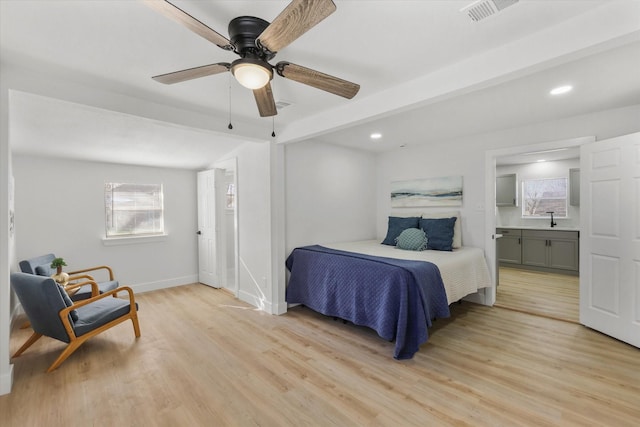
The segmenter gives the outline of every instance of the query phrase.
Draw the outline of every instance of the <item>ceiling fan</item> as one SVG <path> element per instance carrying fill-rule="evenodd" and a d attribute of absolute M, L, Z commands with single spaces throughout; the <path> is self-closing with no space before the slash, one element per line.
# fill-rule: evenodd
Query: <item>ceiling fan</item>
<path fill-rule="evenodd" d="M 168 1 L 162 0 L 143 0 L 148 6 L 183 25 L 192 31 L 223 49 L 238 54 L 240 58 L 230 63 L 222 62 L 159 75 L 151 78 L 166 85 L 230 71 L 240 84 L 252 90 L 261 116 L 266 117 L 278 115 L 270 83 L 275 71 L 280 76 L 350 99 L 354 97 L 360 89 L 359 85 L 321 72 L 285 61 L 278 62 L 275 66 L 268 62 L 281 50 L 335 11 L 336 7 L 332 0 L 292 0 L 286 8 L 270 23 L 260 18 L 249 16 L 241 16 L 233 19 L 228 26 L 229 39 L 220 34 Z"/>

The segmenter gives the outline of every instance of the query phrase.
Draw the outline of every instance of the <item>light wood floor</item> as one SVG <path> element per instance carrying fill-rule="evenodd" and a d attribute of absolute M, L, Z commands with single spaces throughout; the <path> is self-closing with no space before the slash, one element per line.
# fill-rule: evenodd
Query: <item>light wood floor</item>
<path fill-rule="evenodd" d="M 467 303 L 452 305 L 452 319 L 438 320 L 430 332 L 430 339 L 410 361 L 392 360 L 393 344 L 378 337 L 373 331 L 327 318 L 300 306 L 281 316 L 268 315 L 232 298 L 228 293 L 198 284 L 139 294 L 141 338 L 135 341 L 131 324 L 124 323 L 87 342 L 51 375 L 44 372 L 64 345 L 45 337 L 14 361 L 14 393 L 0 397 L 0 426 L 435 426 L 458 425 L 481 426 L 637 426 L 640 419 L 640 350 L 573 323 Z M 11 351 L 15 351 L 30 331 L 14 329 L 11 338 Z"/>
<path fill-rule="evenodd" d="M 545 272 L 530 271 L 504 267 L 500 267 L 499 276 L 500 283 L 497 289 L 496 306 L 573 322 L 577 323 L 579 319 L 579 277 Z"/>

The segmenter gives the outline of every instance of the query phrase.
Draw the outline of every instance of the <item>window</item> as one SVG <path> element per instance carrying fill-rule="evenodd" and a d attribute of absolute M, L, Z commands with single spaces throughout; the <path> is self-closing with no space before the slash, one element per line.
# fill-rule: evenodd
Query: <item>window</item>
<path fill-rule="evenodd" d="M 522 214 L 523 218 L 549 217 L 548 212 L 553 212 L 555 217 L 560 218 L 567 218 L 567 178 L 551 178 L 549 179 L 535 179 L 523 180 L 522 185 Z"/>
<path fill-rule="evenodd" d="M 106 237 L 119 237 L 164 234 L 163 207 L 163 190 L 161 184 L 143 184 L 105 183 Z"/>

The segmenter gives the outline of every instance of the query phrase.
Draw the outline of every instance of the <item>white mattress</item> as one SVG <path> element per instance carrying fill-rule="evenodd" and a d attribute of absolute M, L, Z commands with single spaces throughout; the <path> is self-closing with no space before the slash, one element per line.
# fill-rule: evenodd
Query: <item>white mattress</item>
<path fill-rule="evenodd" d="M 458 300 L 470 294 L 476 293 L 478 289 L 491 286 L 490 276 L 482 248 L 464 246 L 451 252 L 430 250 L 420 251 L 412 251 L 399 249 L 393 246 L 383 245 L 376 240 L 335 243 L 320 245 L 328 248 L 345 251 L 354 252 L 375 256 L 432 262 L 438 266 L 443 280 L 449 304 Z"/>

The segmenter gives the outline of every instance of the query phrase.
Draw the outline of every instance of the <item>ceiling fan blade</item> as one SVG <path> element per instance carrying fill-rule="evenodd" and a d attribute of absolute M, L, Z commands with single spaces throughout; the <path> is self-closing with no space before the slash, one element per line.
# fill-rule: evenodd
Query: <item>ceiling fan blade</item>
<path fill-rule="evenodd" d="M 262 33 L 258 38 L 259 45 L 274 53 L 281 50 L 335 11 L 336 7 L 332 0 L 293 0 L 272 22 Z"/>
<path fill-rule="evenodd" d="M 207 76 L 229 71 L 230 67 L 230 63 L 215 63 L 217 64 L 212 64 L 183 70 L 159 75 L 152 77 L 155 81 L 166 84 L 172 84 Z"/>
<path fill-rule="evenodd" d="M 190 30 L 225 50 L 233 50 L 230 40 L 220 34 L 192 16 L 168 1 L 164 0 L 143 0 L 146 5 L 169 18 L 185 26 Z"/>
<path fill-rule="evenodd" d="M 259 89 L 253 90 L 253 92 L 258 108 L 261 117 L 268 117 L 277 115 L 277 111 L 273 95 L 272 89 L 270 83 L 267 83 L 264 87 Z"/>
<path fill-rule="evenodd" d="M 360 85 L 311 69 L 298 65 L 287 62 L 279 62 L 275 68 L 278 74 L 283 77 L 292 80 L 350 99 L 354 97 L 360 89 Z"/>

